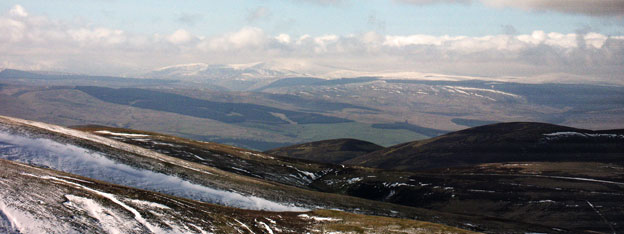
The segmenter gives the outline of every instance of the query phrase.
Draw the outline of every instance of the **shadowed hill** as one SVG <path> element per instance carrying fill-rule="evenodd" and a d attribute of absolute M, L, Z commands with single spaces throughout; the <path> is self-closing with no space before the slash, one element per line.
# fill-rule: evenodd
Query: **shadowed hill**
<path fill-rule="evenodd" d="M 372 152 L 385 148 L 370 142 L 353 139 L 335 139 L 331 140 L 328 140 L 312 142 L 290 146 L 278 148 L 266 151 L 265 153 L 271 154 L 284 157 L 288 157 L 302 159 L 319 162 L 326 163 L 340 164 L 344 161 Z"/>
<path fill-rule="evenodd" d="M 514 122 L 488 125 L 462 130 L 426 140 L 406 143 L 390 147 L 346 161 L 345 164 L 389 169 L 410 170 L 466 166 L 484 163 L 534 161 L 598 161 L 607 162 L 621 160 L 624 152 L 624 130 L 594 131 L 542 123 Z"/>

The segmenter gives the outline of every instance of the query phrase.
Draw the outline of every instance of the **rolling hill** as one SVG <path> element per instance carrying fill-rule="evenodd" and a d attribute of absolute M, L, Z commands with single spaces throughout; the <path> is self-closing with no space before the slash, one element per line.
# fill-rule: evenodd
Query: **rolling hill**
<path fill-rule="evenodd" d="M 566 161 L 589 162 L 616 162 L 624 160 L 624 130 L 596 131 L 560 126 L 551 124 L 522 122 L 513 122 L 487 125 L 468 129 L 451 133 L 425 140 L 406 143 L 390 147 L 346 161 L 345 164 L 387 169 L 412 170 L 469 166 L 485 163 L 516 162 L 553 162 Z"/>
<path fill-rule="evenodd" d="M 217 168 L 236 174 L 275 182 L 314 191 L 338 194 L 395 204 L 444 212 L 434 219 L 446 223 L 452 220 L 459 221 L 461 227 L 479 231 L 496 233 L 555 232 L 617 232 L 624 218 L 621 213 L 621 190 L 624 186 L 624 165 L 619 161 L 612 162 L 586 161 L 478 163 L 471 166 L 426 170 L 400 171 L 315 163 L 307 160 L 288 158 L 207 142 L 200 142 L 153 133 L 134 130 L 96 126 L 88 126 L 77 128 L 109 138 L 150 149 L 178 158 Z M 420 217 L 428 219 L 427 215 Z"/>
<path fill-rule="evenodd" d="M 343 162 L 371 152 L 383 149 L 384 147 L 377 145 L 373 143 L 354 139 L 336 139 L 332 140 L 319 141 L 283 147 L 265 151 L 265 153 L 285 157 L 290 157 L 324 163 L 339 164 Z"/>
<path fill-rule="evenodd" d="M 229 172 L 203 164 L 187 161 L 161 153 L 85 132 L 48 124 L 7 117 L 0 117 L 0 158 L 24 165 L 29 171 L 18 170 L 14 173 L 36 178 L 39 174 L 29 172 L 38 169 L 61 171 L 61 176 L 42 177 L 53 184 L 44 186 L 58 187 L 56 183 L 67 184 L 75 189 L 95 193 L 95 200 L 102 206 L 110 208 L 110 202 L 117 204 L 133 217 L 144 228 L 149 228 L 152 222 L 161 223 L 168 220 L 152 220 L 150 215 L 160 214 L 147 211 L 140 211 L 124 202 L 111 191 L 92 186 L 88 178 L 103 182 L 106 189 L 113 188 L 112 184 L 193 200 L 197 202 L 208 203 L 245 210 L 241 213 L 250 212 L 297 212 L 298 217 L 316 222 L 318 217 L 343 220 L 347 222 L 335 224 L 339 231 L 356 229 L 361 232 L 378 233 L 394 226 L 415 223 L 409 220 L 401 221 L 395 219 L 373 218 L 361 215 L 376 215 L 434 221 L 438 223 L 450 223 L 454 226 L 468 226 L 461 224 L 479 222 L 477 217 L 451 214 L 346 196 L 303 189 L 271 181 Z M 48 195 L 32 186 L 31 188 L 42 193 L 33 195 L 29 189 L 22 189 L 26 197 L 33 196 L 34 200 L 22 200 L 13 197 L 3 202 L 3 217 L 16 217 L 9 214 L 32 214 L 40 209 L 38 197 L 50 196 L 50 199 L 63 199 L 62 195 Z M 100 132 L 105 135 L 135 138 L 139 141 L 150 141 L 151 137 L 145 133 Z M 273 161 L 265 155 L 244 150 L 232 155 L 221 155 L 225 157 L 243 157 Z M 97 219 L 102 213 L 117 214 L 104 208 L 98 209 L 87 215 L 75 216 L 76 218 Z M 3 218 L 3 227 L 12 230 L 23 228 L 14 218 Z M 153 141 L 154 145 L 164 146 L 162 152 L 184 146 L 159 141 Z M 79 196 L 80 204 L 98 205 L 88 200 L 94 196 L 82 193 L 73 195 Z M 8 187 L 7 191 L 20 190 L 20 179 L 14 183 L 4 182 L 0 184 Z M 301 212 L 329 209 L 355 212 L 359 215 L 330 211 L 316 211 L 327 215 Z M 294 176 L 314 174 L 300 169 L 294 169 Z M 140 204 L 155 202 L 166 206 L 170 204 L 147 198 L 146 203 L 139 200 Z M 47 216 L 37 219 L 57 221 L 65 216 L 53 217 Z M 222 151 L 234 153 L 240 149 L 226 146 Z M 296 228 L 291 232 L 285 225 L 283 230 L 272 232 L 299 233 Z M 510 224 L 518 229 L 535 230 L 518 224 Z M 57 212 L 58 202 L 51 208 L 42 212 Z M 320 223 L 326 230 L 332 230 L 332 224 Z M 203 152 L 202 156 L 217 154 L 216 150 Z M 21 206 L 22 201 L 28 201 L 29 207 Z M 36 227 L 47 226 L 45 222 L 37 223 Z M 109 200 L 102 203 L 98 194 Z M 494 229 L 501 222 L 491 222 Z M 253 225 L 266 229 L 254 220 Z M 422 229 L 414 228 L 413 233 L 420 233 Z M 319 227 L 316 232 L 327 232 Z M 381 225 L 377 231 L 372 226 Z M 138 199 L 137 195 L 132 195 L 132 199 Z M 0 178 L 4 180 L 11 177 L 5 176 Z M 224 230 L 216 233 L 230 233 Z M 73 221 L 69 220 L 68 225 L 73 225 Z M 30 234 L 37 231 L 24 231 Z M 120 209 L 113 204 L 113 209 Z M 279 159 L 274 164 L 279 165 Z M 344 215 L 351 217 L 340 218 Z"/>
<path fill-rule="evenodd" d="M 78 183 L 74 178 L 89 181 L 85 177 L 96 179 L 103 183 L 116 184 L 198 201 L 232 207 L 270 216 L 282 212 L 295 212 L 295 219 L 309 216 L 349 220 L 340 216 L 369 220 L 362 223 L 347 221 L 354 226 L 362 225 L 373 229 L 358 229 L 362 232 L 385 233 L 397 220 L 380 218 L 373 220 L 386 220 L 381 223 L 373 222 L 368 217 L 330 211 L 315 211 L 311 214 L 307 210 L 334 209 L 368 215 L 376 215 L 432 222 L 487 233 L 542 233 L 619 232 L 624 221 L 621 199 L 624 186 L 624 166 L 620 160 L 600 160 L 600 154 L 594 153 L 594 160 L 578 160 L 574 154 L 560 160 L 486 163 L 479 158 L 460 167 L 420 170 L 390 170 L 319 163 L 293 158 L 289 158 L 213 143 L 186 139 L 152 132 L 97 126 L 81 126 L 75 130 L 48 124 L 6 117 L 0 119 L 0 156 L 16 163 L 29 164 L 28 168 L 46 168 L 80 176 L 76 177 L 65 174 L 53 178 Z M 581 141 L 587 150 L 596 150 L 606 145 L 619 146 L 619 131 L 591 131 L 534 123 L 512 123 L 487 126 L 449 134 L 461 135 L 490 136 L 489 144 L 502 135 L 509 136 L 500 142 L 533 142 L 531 135 L 544 136 L 543 143 L 553 145 Z M 139 212 L 147 223 L 166 223 L 168 219 L 153 219 L 138 207 L 119 199 L 126 195 L 114 195 L 121 202 Z M 73 194 L 83 204 L 92 204 L 92 195 Z M 146 198 L 145 201 L 172 207 L 171 203 Z M 110 194 L 116 194 L 94 185 L 91 189 Z M 247 225 L 265 226 L 255 221 L 248 223 L 236 218 Z M 146 227 L 139 218 L 126 223 L 137 223 Z M 5 220 L 5 227 L 12 228 L 14 223 Z M 111 204 L 97 200 L 104 208 Z M 263 222 L 272 229 L 281 227 Z M 28 202 L 36 209 L 36 200 Z M 478 138 L 465 141 L 480 143 Z M 307 228 L 306 222 L 296 228 Z M 21 207 L 12 202 L 10 208 Z M 87 181 L 80 186 L 92 186 Z M 52 178 L 52 182 L 66 183 Z M 185 220 L 185 216 L 171 218 Z M 181 227 L 171 224 L 170 229 Z M 9 213 L 13 209 L 2 209 Z"/>

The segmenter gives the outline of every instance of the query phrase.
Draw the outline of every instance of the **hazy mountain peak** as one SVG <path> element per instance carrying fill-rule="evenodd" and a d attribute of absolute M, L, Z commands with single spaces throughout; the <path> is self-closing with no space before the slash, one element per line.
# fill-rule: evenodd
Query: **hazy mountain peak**
<path fill-rule="evenodd" d="M 299 76 L 303 74 L 294 71 L 282 68 L 274 64 L 270 64 L 262 62 L 254 62 L 256 63 L 236 64 L 216 64 L 196 63 L 172 65 L 156 69 L 146 74 L 147 77 L 160 78 L 179 78 L 202 79 L 240 79 L 244 80 L 251 79 L 276 78 L 280 78 L 292 76 Z"/>

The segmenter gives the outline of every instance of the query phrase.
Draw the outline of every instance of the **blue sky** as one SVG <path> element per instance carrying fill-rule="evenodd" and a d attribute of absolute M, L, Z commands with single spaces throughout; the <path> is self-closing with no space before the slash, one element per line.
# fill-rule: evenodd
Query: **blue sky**
<path fill-rule="evenodd" d="M 534 80 L 568 79 L 624 84 L 624 0 L 587 1 L 583 0 L 268 0 L 201 1 L 197 0 L 128 1 L 113 0 L 3 0 L 0 4 L 0 67 L 33 70 L 46 70 L 113 75 L 141 75 L 158 68 L 177 64 L 196 63 L 218 64 L 266 62 L 282 68 L 297 69 L 316 75 L 392 72 L 422 72 L 495 77 L 528 77 Z"/>
<path fill-rule="evenodd" d="M 16 4 L 20 4 L 33 14 L 44 15 L 54 19 L 69 21 L 82 21 L 98 26 L 116 28 L 131 32 L 142 33 L 158 33 L 165 34 L 183 28 L 197 34 L 214 35 L 235 30 L 249 25 L 259 27 L 270 33 L 287 33 L 297 35 L 349 34 L 373 30 L 394 35 L 416 34 L 480 36 L 505 33 L 505 28 L 514 28 L 517 33 L 530 33 L 536 29 L 550 32 L 573 33 L 578 30 L 588 28 L 607 35 L 621 35 L 624 28 L 624 19 L 620 17 L 594 17 L 582 14 L 568 14 L 555 11 L 529 10 L 510 7 L 487 7 L 482 2 L 460 3 L 413 4 L 386 0 L 338 1 L 332 4 L 317 3 L 313 1 L 281 0 L 262 0 L 200 1 L 194 0 L 172 1 L 146 1 L 95 0 L 87 1 L 64 0 L 46 1 L 24 1 L 7 0 L 0 2 L 0 9 L 7 11 Z M 259 9 L 265 9 L 266 13 L 253 20 L 248 17 Z"/>

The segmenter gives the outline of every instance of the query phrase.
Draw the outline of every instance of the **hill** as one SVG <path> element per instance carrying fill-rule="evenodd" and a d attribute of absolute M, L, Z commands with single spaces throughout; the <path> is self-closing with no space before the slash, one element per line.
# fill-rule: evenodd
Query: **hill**
<path fill-rule="evenodd" d="M 230 157 L 241 163 L 251 163 L 256 160 L 236 160 L 236 158 L 257 158 L 270 161 L 265 155 L 245 150 L 237 152 L 237 148 L 229 147 L 219 150 L 220 145 L 193 148 L 202 151 L 197 157 L 204 160 L 201 164 L 170 156 L 184 154 L 194 158 L 193 151 L 187 151 L 180 141 L 169 143 L 162 141 L 160 136 L 151 136 L 142 132 L 99 132 L 112 137 L 125 137 L 161 146 L 159 152 L 81 131 L 44 123 L 0 116 L 0 158 L 27 165 L 28 171 L 19 170 L 15 173 L 27 176 L 31 174 L 30 169 L 39 172 L 41 168 L 62 172 L 61 176 L 43 177 L 51 182 L 53 187 L 58 183 L 66 183 L 55 179 L 70 181 L 68 186 L 81 189 L 84 185 L 86 192 L 115 194 L 91 185 L 89 178 L 105 182 L 104 189 L 109 189 L 115 184 L 127 188 L 139 189 L 204 203 L 219 205 L 251 212 L 296 212 L 298 218 L 320 221 L 314 217 L 337 219 L 344 221 L 333 224 L 321 223 L 323 227 L 313 226 L 314 230 L 329 231 L 333 225 L 343 231 L 356 229 L 373 228 L 363 232 L 382 233 L 386 229 L 404 222 L 397 219 L 374 218 L 361 215 L 373 215 L 424 220 L 466 227 L 463 223 L 476 223 L 481 218 L 450 214 L 336 194 L 313 191 L 222 170 L 204 162 Z M 28 207 L 20 206 L 22 200 L 12 196 L 0 204 L 3 214 L 13 214 L 15 210 L 31 213 L 43 209 L 37 199 L 29 200 Z M 0 175 L 0 186 L 8 186 L 7 191 L 23 191 L 22 195 L 30 198 L 59 196 L 59 194 L 31 194 L 30 188 L 39 191 L 35 185 L 27 189 L 21 189 L 22 184 L 14 184 L 3 181 L 11 175 Z M 138 211 L 141 217 L 131 210 L 109 198 L 121 199 L 114 195 L 104 195 L 105 198 L 127 210 L 141 223 L 157 213 Z M 313 211 L 327 214 L 302 213 L 313 209 L 329 209 L 356 212 L 360 215 L 329 211 Z M 292 168 L 300 174 L 288 174 L 284 176 L 297 177 L 305 173 L 316 177 L 321 174 L 308 172 L 298 168 Z M 20 226 L 12 219 L 2 219 L 2 228 Z M 517 223 L 510 226 L 524 230 L 541 230 Z M 492 227 L 500 230 L 501 222 L 490 222 Z M 384 226 L 377 230 L 373 226 L 382 224 L 374 220 L 383 220 Z M 412 223 L 429 224 L 425 222 L 406 220 L 407 224 Z M 105 211 L 94 210 L 89 216 L 100 214 Z M 58 218 L 47 216 L 40 219 L 56 220 L 60 222 Z M 288 233 L 302 233 L 295 229 L 291 231 L 278 231 Z M 131 199 L 140 199 L 141 195 L 131 195 Z M 85 204 L 95 204 L 86 200 L 80 200 Z M 263 224 L 253 223 L 263 229 Z M 26 231 L 25 233 L 39 233 L 36 231 Z M 225 231 L 218 231 L 215 233 L 232 233 Z M 203 146 L 202 142 L 191 141 Z M 276 160 L 275 165 L 279 165 L 280 160 Z M 77 182 L 74 175 L 82 181 Z M 225 223 L 230 226 L 238 224 Z M 205 150 L 212 147 L 216 150 Z M 229 164 L 233 169 L 235 165 Z"/>
<path fill-rule="evenodd" d="M 366 228 L 368 233 L 376 233 L 387 232 L 398 224 L 408 233 L 442 232 L 447 233 L 473 233 L 468 231 L 437 224 L 412 220 L 359 215 L 336 211 L 323 210 L 300 212 L 280 212 L 254 211 L 221 206 L 103 182 L 84 177 L 48 169 L 37 168 L 21 163 L 0 159 L 0 232 L 5 233 L 231 233 L 318 233 L 356 231 Z"/>
<path fill-rule="evenodd" d="M 96 126 L 87 126 L 79 128 L 108 138 L 143 147 L 178 158 L 213 167 L 239 175 L 252 177 L 315 191 L 345 195 L 367 199 L 371 202 L 378 201 L 445 212 L 433 221 L 446 223 L 459 218 L 448 213 L 470 215 L 471 219 L 462 218 L 458 226 L 484 232 L 547 232 L 579 232 L 592 231 L 605 232 L 619 229 L 616 225 L 624 222 L 624 216 L 618 211 L 622 208 L 620 191 L 624 185 L 624 166 L 619 162 L 535 162 L 478 164 L 474 166 L 422 171 L 398 171 L 316 163 L 306 160 L 282 157 L 209 142 L 201 142 L 144 131 Z M 588 201 L 607 219 L 608 224 L 589 206 Z M 379 206 L 385 203 L 375 203 Z"/>
<path fill-rule="evenodd" d="M 413 171 L 385 170 L 344 165 L 333 165 L 292 158 L 286 158 L 215 143 L 191 140 L 152 132 L 96 126 L 78 127 L 81 131 L 30 121 L 1 117 L 0 122 L 0 157 L 40 167 L 45 167 L 126 186 L 131 186 L 189 199 L 254 210 L 271 210 L 276 212 L 289 211 L 299 214 L 307 209 L 336 209 L 363 214 L 406 218 L 443 224 L 486 233 L 543 233 L 620 232 L 624 222 L 621 199 L 624 182 L 624 166 L 621 161 L 603 162 L 599 160 L 572 162 L 567 161 L 549 162 L 483 163 L 471 166 Z M 382 230 L 376 233 L 385 233 L 383 227 L 370 229 L 365 223 L 349 222 L 367 228 L 360 230 Z M 315 211 L 315 216 L 344 219 Z M 617 134 L 618 130 L 600 132 L 600 134 Z M 336 216 L 358 217 L 349 214 L 341 213 Z"/>
<path fill-rule="evenodd" d="M 455 132 L 421 141 L 417 141 L 396 145 L 346 161 L 345 164 L 387 169 L 412 170 L 468 166 L 486 163 L 509 162 L 525 162 L 529 161 L 546 162 L 571 161 L 615 162 L 620 161 L 624 158 L 624 130 L 596 131 L 581 129 L 542 123 L 517 122 L 486 125 Z"/>
<path fill-rule="evenodd" d="M 339 164 L 343 162 L 371 152 L 383 149 L 383 147 L 370 142 L 353 139 L 335 139 L 331 140 L 319 141 L 283 147 L 265 151 L 265 153 L 284 157 L 288 157 L 308 160 L 317 162 L 326 163 Z"/>

